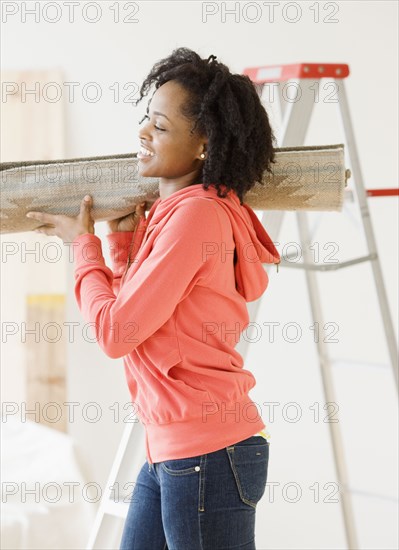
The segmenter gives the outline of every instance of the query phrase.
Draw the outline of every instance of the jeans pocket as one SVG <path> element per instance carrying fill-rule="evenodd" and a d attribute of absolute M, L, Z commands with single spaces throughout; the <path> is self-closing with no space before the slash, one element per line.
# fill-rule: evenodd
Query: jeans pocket
<path fill-rule="evenodd" d="M 199 473 L 201 470 L 201 464 L 203 461 L 203 455 L 198 455 L 198 456 L 181 459 L 175 459 L 163 461 L 160 464 L 162 470 L 171 475 L 179 476 L 180 475 L 185 475 L 195 473 Z"/>
<path fill-rule="evenodd" d="M 241 500 L 250 506 L 255 507 L 264 494 L 266 488 L 269 456 L 269 442 L 265 440 L 262 442 L 257 442 L 257 438 L 250 438 L 226 448 L 230 464 Z"/>

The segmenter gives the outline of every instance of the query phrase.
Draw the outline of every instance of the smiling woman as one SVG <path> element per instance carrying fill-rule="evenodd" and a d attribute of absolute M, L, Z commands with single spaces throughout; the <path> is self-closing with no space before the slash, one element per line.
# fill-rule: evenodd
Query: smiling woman
<path fill-rule="evenodd" d="M 270 443 L 264 437 L 265 424 L 260 417 L 250 421 L 244 412 L 252 403 L 246 393 L 255 385 L 254 375 L 243 369 L 242 357 L 233 349 L 237 341 L 213 334 L 199 336 L 206 320 L 219 327 L 238 322 L 243 329 L 249 320 L 245 302 L 257 298 L 267 287 L 267 277 L 261 263 L 280 261 L 279 254 L 253 212 L 243 201 L 243 195 L 259 181 L 274 161 L 273 136 L 268 117 L 249 77 L 234 74 L 213 55 L 205 60 L 187 48 L 179 48 L 168 57 L 156 63 L 141 87 L 139 102 L 155 83 L 155 89 L 140 127 L 139 176 L 159 178 L 159 198 L 151 208 L 147 221 L 148 232 L 139 246 L 138 261 L 130 274 L 130 290 L 141 288 L 141 301 L 149 307 L 146 287 L 152 296 L 157 327 L 152 328 L 140 316 L 139 296 L 132 311 L 140 329 L 147 335 L 138 339 L 138 346 L 124 362 L 133 399 L 142 406 L 141 418 L 146 427 L 148 470 L 144 465 L 140 472 L 122 536 L 121 549 L 129 550 L 147 547 L 163 549 L 255 548 L 254 531 L 256 506 L 265 491 Z M 239 407 L 238 420 L 225 423 L 220 414 L 226 405 L 228 409 Z M 249 243 L 257 249 L 248 262 L 240 255 Z M 221 260 L 219 251 L 224 247 L 235 252 L 232 258 Z M 203 422 L 205 401 L 217 408 Z M 147 272 L 147 286 L 140 283 L 140 273 Z M 237 293 L 244 301 L 237 301 Z"/>
<path fill-rule="evenodd" d="M 264 436 L 265 424 L 248 393 L 257 382 L 234 347 L 249 321 L 246 303 L 258 299 L 268 287 L 268 276 L 262 263 L 279 263 L 280 255 L 254 211 L 242 199 L 243 194 L 253 187 L 274 160 L 273 137 L 268 118 L 251 81 L 245 76 L 233 74 L 213 56 L 205 60 L 192 51 L 181 47 L 155 65 L 141 87 L 139 102 L 154 83 L 155 89 L 139 131 L 141 146 L 138 156 L 139 176 L 159 179 L 159 195 L 145 219 L 145 209 L 109 222 L 112 270 L 105 265 L 100 238 L 90 232 L 77 235 L 72 243 L 75 255 L 75 297 L 84 318 L 93 327 L 98 344 L 110 358 L 123 358 L 128 387 L 146 434 L 146 461 L 138 474 L 122 537 L 120 549 L 185 550 L 224 548 L 255 549 L 255 507 L 265 492 L 270 444 Z M 89 222 L 82 209 L 81 223 Z M 79 229 L 79 224 L 71 223 L 71 231 Z"/>

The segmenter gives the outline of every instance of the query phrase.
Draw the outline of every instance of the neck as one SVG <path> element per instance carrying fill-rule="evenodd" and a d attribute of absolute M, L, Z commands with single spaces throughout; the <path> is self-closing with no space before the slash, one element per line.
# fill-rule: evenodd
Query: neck
<path fill-rule="evenodd" d="M 173 179 L 159 178 L 159 195 L 162 201 L 169 196 L 182 188 L 201 183 L 201 174 L 195 173 L 191 173 L 183 178 Z"/>

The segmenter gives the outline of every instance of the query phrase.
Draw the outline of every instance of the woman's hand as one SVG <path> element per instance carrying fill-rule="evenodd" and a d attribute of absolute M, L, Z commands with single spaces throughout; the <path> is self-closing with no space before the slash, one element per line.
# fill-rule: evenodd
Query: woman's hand
<path fill-rule="evenodd" d="M 113 220 L 107 221 L 110 232 L 125 232 L 134 231 L 138 224 L 141 216 L 144 216 L 145 212 L 145 207 L 146 203 L 142 202 L 136 206 L 135 211 L 123 217 Z"/>
<path fill-rule="evenodd" d="M 62 239 L 64 243 L 70 243 L 78 236 L 86 233 L 90 233 L 94 234 L 94 221 L 91 215 L 92 200 L 90 195 L 86 195 L 82 201 L 78 216 L 74 217 L 63 215 L 55 215 L 42 212 L 28 212 L 26 216 L 37 220 L 44 223 L 44 224 L 33 231 L 43 233 L 50 236 L 56 236 Z"/>

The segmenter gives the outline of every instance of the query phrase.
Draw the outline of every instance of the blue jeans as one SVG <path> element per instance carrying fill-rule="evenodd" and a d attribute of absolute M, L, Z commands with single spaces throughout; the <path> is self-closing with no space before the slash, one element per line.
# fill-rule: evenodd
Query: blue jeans
<path fill-rule="evenodd" d="M 253 436 L 239 442 L 214 452 L 188 458 L 162 461 L 151 465 L 146 461 L 140 471 L 134 487 L 121 541 L 120 550 L 255 550 L 255 520 L 256 506 L 265 492 L 269 457 L 269 442 L 261 436 Z"/>

